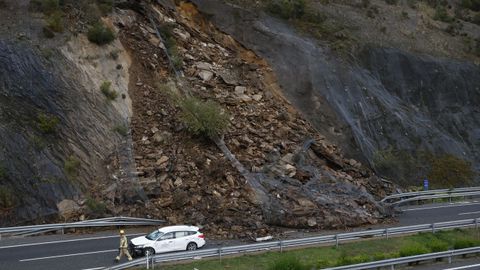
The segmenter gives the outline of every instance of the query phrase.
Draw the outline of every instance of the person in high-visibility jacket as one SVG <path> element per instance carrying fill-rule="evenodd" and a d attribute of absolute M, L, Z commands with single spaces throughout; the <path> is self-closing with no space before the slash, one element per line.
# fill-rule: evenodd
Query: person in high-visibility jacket
<path fill-rule="evenodd" d="M 128 241 L 124 230 L 120 230 L 120 238 L 119 253 L 115 260 L 118 262 L 121 258 L 123 254 L 124 255 L 128 258 L 129 261 L 133 260 L 128 250 Z"/>

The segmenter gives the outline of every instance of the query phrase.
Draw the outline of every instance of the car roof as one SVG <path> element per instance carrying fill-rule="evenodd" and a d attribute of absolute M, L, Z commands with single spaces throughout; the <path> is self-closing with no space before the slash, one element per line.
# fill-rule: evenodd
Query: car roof
<path fill-rule="evenodd" d="M 178 225 L 174 226 L 170 226 L 159 228 L 158 230 L 164 233 L 172 232 L 177 231 L 198 231 L 199 229 L 200 228 L 195 226 L 181 225 Z"/>

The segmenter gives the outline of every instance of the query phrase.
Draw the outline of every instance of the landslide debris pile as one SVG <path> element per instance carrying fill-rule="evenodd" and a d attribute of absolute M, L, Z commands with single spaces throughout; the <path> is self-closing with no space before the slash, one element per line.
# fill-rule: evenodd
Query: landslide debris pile
<path fill-rule="evenodd" d="M 130 92 L 133 102 L 132 132 L 138 177 L 149 202 L 145 205 L 138 194 L 127 188 L 105 196 L 116 202 L 115 211 L 122 214 L 137 215 L 144 213 L 157 218 L 164 218 L 171 223 L 190 223 L 203 225 L 207 231 L 214 231 L 218 236 L 229 237 L 266 233 L 271 225 L 305 228 L 335 228 L 375 223 L 384 216 L 384 209 L 374 201 L 385 194 L 390 185 L 378 179 L 357 161 L 344 159 L 336 146 L 331 144 L 308 123 L 282 96 L 268 65 L 254 54 L 242 47 L 230 37 L 218 31 L 190 4 L 183 3 L 174 11 L 157 5 L 145 6 L 143 12 L 132 16 L 131 23 L 120 25 L 120 38 L 132 58 Z M 172 92 L 188 92 L 198 98 L 217 101 L 230 116 L 230 126 L 224 137 L 225 143 L 240 162 L 249 170 L 261 186 L 252 187 L 231 165 L 219 149 L 208 139 L 193 136 L 179 119 L 180 112 L 172 98 Z M 183 75 L 177 83 L 168 58 Z M 167 44 L 161 42 L 156 29 L 161 33 Z M 265 196 L 258 196 L 258 187 Z"/>

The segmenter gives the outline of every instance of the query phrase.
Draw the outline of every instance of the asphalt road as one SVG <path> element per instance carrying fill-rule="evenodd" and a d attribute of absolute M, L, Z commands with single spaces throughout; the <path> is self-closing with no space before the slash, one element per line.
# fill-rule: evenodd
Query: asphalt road
<path fill-rule="evenodd" d="M 73 270 L 100 269 L 114 264 L 113 260 L 116 256 L 119 239 L 116 231 L 103 232 L 87 235 L 53 235 L 12 239 L 0 239 L 0 270 Z M 403 213 L 399 217 L 399 223 L 389 225 L 393 227 L 473 218 L 480 217 L 480 202 L 473 201 L 465 203 L 427 205 L 405 208 Z M 128 239 L 144 234 L 154 228 L 127 230 Z M 208 241 L 208 234 L 206 248 L 217 247 L 223 245 L 240 244 L 236 242 Z M 470 269 L 480 269 L 480 268 L 468 268 Z"/>

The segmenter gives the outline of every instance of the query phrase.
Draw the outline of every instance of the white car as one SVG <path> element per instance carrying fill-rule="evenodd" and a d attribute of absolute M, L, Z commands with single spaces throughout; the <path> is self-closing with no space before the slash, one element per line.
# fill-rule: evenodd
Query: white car
<path fill-rule="evenodd" d="M 161 253 L 174 251 L 195 250 L 205 245 L 206 242 L 203 233 L 199 232 L 199 228 L 194 226 L 178 225 L 180 226 L 170 226 L 161 228 L 152 232 L 148 235 L 131 239 L 129 247 L 133 256 L 144 255 L 148 255 L 150 256 L 156 253 Z"/>

